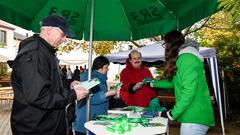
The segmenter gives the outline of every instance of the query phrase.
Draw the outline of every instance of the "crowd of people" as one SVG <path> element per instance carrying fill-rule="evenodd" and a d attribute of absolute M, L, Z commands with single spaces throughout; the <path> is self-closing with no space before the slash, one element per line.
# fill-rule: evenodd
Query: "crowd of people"
<path fill-rule="evenodd" d="M 157 98 L 157 88 L 174 88 L 176 102 L 173 108 L 161 112 L 160 116 L 176 121 L 181 122 L 180 135 L 205 135 L 210 127 L 214 126 L 214 116 L 204 70 L 203 59 L 198 50 L 199 44 L 193 41 L 186 41 L 183 35 L 180 31 L 174 30 L 169 32 L 164 36 L 165 54 L 164 75 L 159 79 L 154 78 L 149 70 L 142 62 L 142 57 L 141 53 L 135 50 L 131 51 L 126 61 L 126 66 L 120 73 L 121 88 L 114 90 L 108 90 L 107 81 L 107 75 L 110 62 L 105 56 L 99 56 L 94 59 L 92 67 L 85 70 L 81 67 L 77 66 L 73 73 L 68 65 L 60 68 L 57 58 L 55 54 L 55 50 L 62 42 L 66 42 L 66 37 L 71 35 L 71 31 L 68 23 L 63 17 L 56 15 L 50 15 L 42 20 L 40 33 L 26 39 L 21 42 L 19 48 L 17 57 L 12 61 L 8 61 L 9 65 L 12 69 L 12 85 L 14 92 L 14 97 L 11 118 L 11 126 L 13 135 L 26 135 L 30 134 L 41 135 L 61 135 L 72 134 L 74 129 L 76 135 L 86 135 L 86 130 L 83 125 L 86 121 L 86 97 L 91 95 L 90 102 L 90 120 L 96 119 L 97 116 L 107 114 L 109 107 L 110 98 L 116 96 L 124 106 L 132 106 L 147 107 L 153 98 Z M 92 70 L 91 78 L 98 78 L 100 84 L 92 88 L 90 91 L 80 86 L 80 82 L 88 80 L 88 70 Z M 145 84 L 142 83 L 145 78 L 152 80 Z"/>
<path fill-rule="evenodd" d="M 64 66 L 60 67 L 60 72 L 62 80 L 63 83 L 65 88 L 69 88 L 72 81 L 77 80 L 75 81 L 80 81 L 80 74 L 84 72 L 84 69 L 81 65 L 80 67 L 76 66 L 76 68 L 75 68 L 73 73 L 70 67 L 70 65 L 62 65 Z"/>

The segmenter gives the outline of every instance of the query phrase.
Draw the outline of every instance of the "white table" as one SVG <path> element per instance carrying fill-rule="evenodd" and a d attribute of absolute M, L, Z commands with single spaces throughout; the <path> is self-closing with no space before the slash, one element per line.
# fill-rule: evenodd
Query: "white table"
<path fill-rule="evenodd" d="M 141 125 L 139 123 L 137 127 L 133 127 L 130 132 L 124 132 L 126 133 L 121 135 L 150 135 L 165 134 L 169 135 L 168 119 L 161 117 L 155 117 L 149 122 L 152 123 L 161 123 L 167 126 L 150 127 L 144 127 Z M 114 133 L 109 131 L 107 131 L 106 126 L 100 125 L 94 125 L 95 122 L 98 122 L 96 121 L 88 121 L 90 122 L 86 122 L 84 126 L 85 126 L 86 129 L 92 132 L 97 135 L 114 135 Z"/>

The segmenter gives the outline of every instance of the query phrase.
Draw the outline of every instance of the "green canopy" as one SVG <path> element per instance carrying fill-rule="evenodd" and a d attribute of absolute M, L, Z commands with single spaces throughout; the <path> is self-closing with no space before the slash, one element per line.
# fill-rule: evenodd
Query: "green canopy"
<path fill-rule="evenodd" d="M 197 1 L 189 0 L 95 0 L 94 11 L 93 34 L 93 40 L 115 40 L 119 41 L 124 40 L 135 40 L 164 34 L 171 30 L 176 29 L 181 30 L 210 15 L 216 11 L 217 0 L 195 0 Z M 75 39 L 82 39 L 89 40 L 92 0 L 0 0 L 0 19 L 5 21 L 35 32 L 39 32 L 40 22 L 44 17 L 50 14 L 58 14 L 63 16 L 67 19 L 76 35 Z"/>
<path fill-rule="evenodd" d="M 121 41 L 134 40 L 166 34 L 170 30 L 176 29 L 181 30 L 210 15 L 216 12 L 217 0 L 0 0 L 0 19 L 5 21 L 35 32 L 39 32 L 41 20 L 50 14 L 56 14 L 64 16 L 70 24 L 72 29 L 75 33 L 77 39 L 81 39 L 90 40 L 89 51 L 89 58 L 88 67 L 91 67 L 92 55 L 92 41 L 109 40 Z M 87 120 L 89 120 L 90 95 L 87 102 Z M 91 79 L 91 70 L 89 70 L 88 78 Z M 93 8 L 95 13 L 92 14 Z"/>
<path fill-rule="evenodd" d="M 121 41 L 136 40 L 144 38 L 162 35 L 174 29 L 181 30 L 210 15 L 216 12 L 217 0 L 195 0 L 197 1 L 189 0 L 0 0 L 0 19 L 5 21 L 35 32 L 39 32 L 41 20 L 50 14 L 56 14 L 64 16 L 68 21 L 76 35 L 75 39 L 82 39 L 89 40 L 89 67 L 91 67 L 92 53 L 92 41 L 109 40 Z M 91 70 L 89 70 L 89 79 L 91 78 L 90 74 Z"/>

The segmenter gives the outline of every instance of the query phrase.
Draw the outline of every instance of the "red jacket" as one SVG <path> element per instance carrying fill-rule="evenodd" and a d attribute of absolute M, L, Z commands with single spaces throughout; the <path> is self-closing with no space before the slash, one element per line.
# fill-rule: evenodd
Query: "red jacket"
<path fill-rule="evenodd" d="M 130 87 L 139 82 L 140 82 L 147 77 L 153 79 L 153 77 L 149 69 L 142 64 L 140 69 L 133 68 L 131 64 L 127 58 L 126 63 L 126 68 L 123 69 L 120 74 L 120 80 L 123 84 L 120 90 L 120 97 L 124 102 L 126 105 L 130 106 L 134 106 L 147 107 L 151 100 L 151 99 L 156 97 L 156 90 L 152 88 L 148 85 L 144 85 L 143 87 L 139 89 L 134 93 L 132 93 L 129 91 Z"/>

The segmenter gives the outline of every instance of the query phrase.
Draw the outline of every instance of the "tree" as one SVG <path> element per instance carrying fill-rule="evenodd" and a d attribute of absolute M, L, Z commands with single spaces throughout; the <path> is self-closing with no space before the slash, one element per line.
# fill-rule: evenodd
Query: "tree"
<path fill-rule="evenodd" d="M 60 50 L 58 51 L 65 52 L 69 52 L 74 49 L 79 49 L 86 53 L 88 50 L 88 43 L 85 41 L 76 40 L 72 39 L 67 39 L 67 42 L 61 45 L 61 47 L 57 48 Z M 117 47 L 117 43 L 112 41 L 94 41 L 93 44 L 93 51 L 95 54 L 102 55 L 108 54 Z"/>
<path fill-rule="evenodd" d="M 240 90 L 239 92 L 240 84 L 240 35 L 240 31 L 234 28 L 236 27 L 231 23 L 231 18 L 224 13 L 223 12 L 219 12 L 213 16 L 206 25 L 202 29 L 195 33 L 196 38 L 199 40 L 201 45 L 211 47 L 215 47 L 220 66 L 224 69 L 226 81 L 226 85 L 229 92 L 229 96 L 231 101 L 231 103 L 240 103 Z"/>
<path fill-rule="evenodd" d="M 96 54 L 105 55 L 106 54 L 110 54 L 113 49 L 115 49 L 116 44 L 117 46 L 116 42 L 110 41 L 102 41 L 98 42 L 94 42 L 94 44 L 93 49 Z"/>
<path fill-rule="evenodd" d="M 232 23 L 236 25 L 239 29 L 240 25 L 239 27 L 240 23 L 240 0 L 219 0 L 219 2 L 218 9 L 222 9 L 231 19 Z"/>

